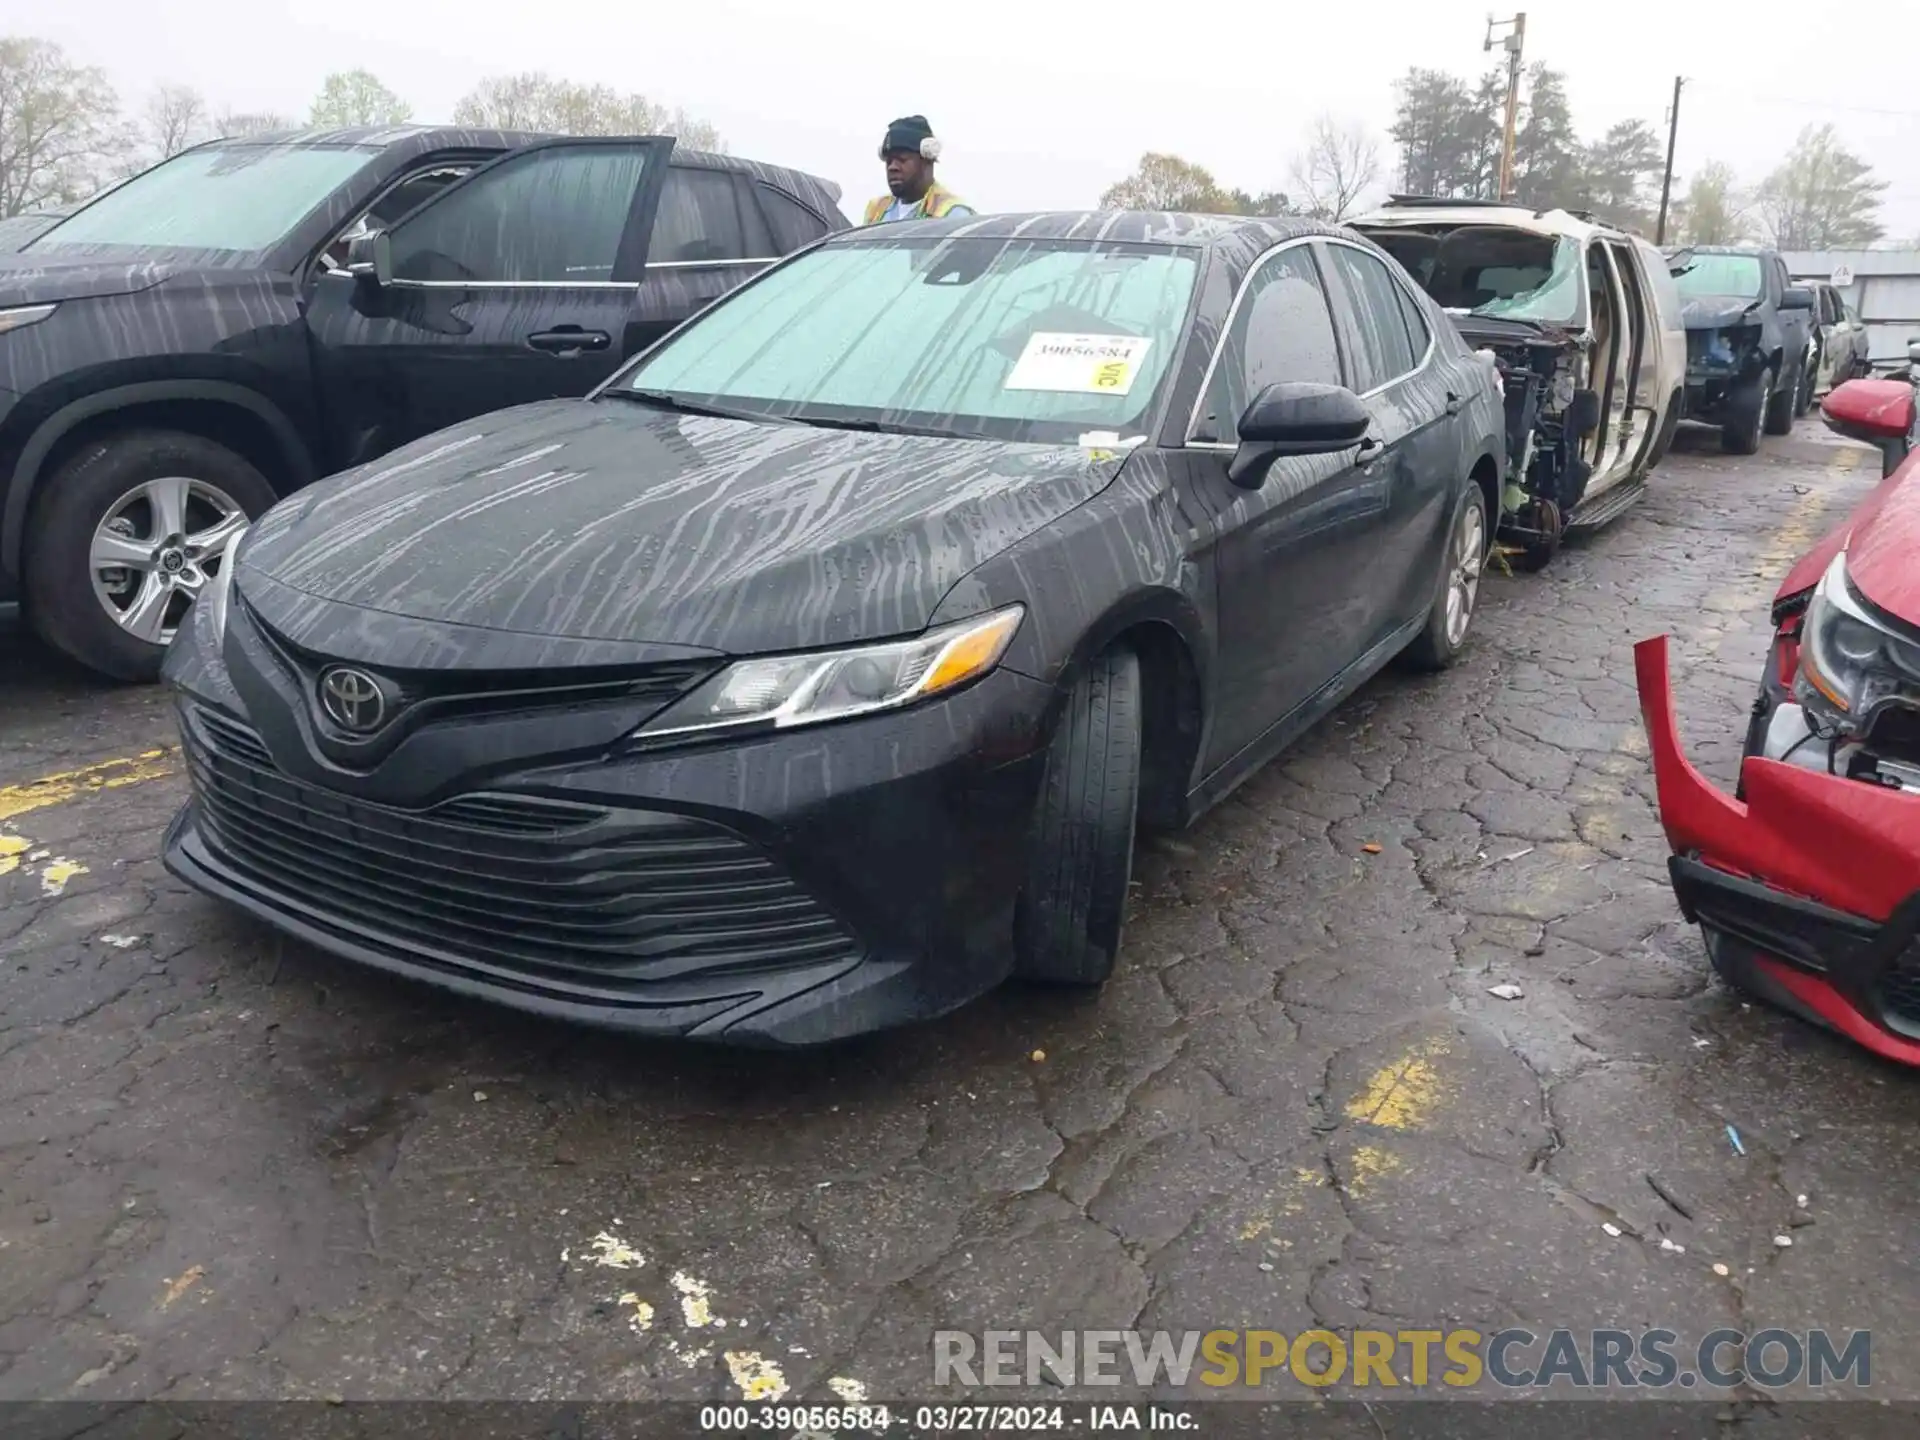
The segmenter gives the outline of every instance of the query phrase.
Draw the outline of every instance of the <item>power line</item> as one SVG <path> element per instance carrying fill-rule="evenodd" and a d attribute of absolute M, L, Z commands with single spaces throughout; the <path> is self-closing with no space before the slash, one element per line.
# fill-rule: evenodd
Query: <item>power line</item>
<path fill-rule="evenodd" d="M 1729 96 L 1759 108 L 1787 108 L 1825 112 L 1871 115 L 1882 117 L 1920 119 L 1920 110 L 1841 105 L 1776 94 L 1759 94 L 1690 79 L 1689 84 L 1714 92 L 1718 96 Z"/>

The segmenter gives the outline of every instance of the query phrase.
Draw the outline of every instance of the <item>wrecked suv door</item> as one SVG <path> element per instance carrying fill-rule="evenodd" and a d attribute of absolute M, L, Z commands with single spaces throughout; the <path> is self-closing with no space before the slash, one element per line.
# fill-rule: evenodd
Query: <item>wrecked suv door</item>
<path fill-rule="evenodd" d="M 1395 255 L 1449 314 L 1463 338 L 1494 355 L 1505 385 L 1510 459 L 1500 529 L 1525 569 L 1547 564 L 1569 527 L 1605 524 L 1640 496 L 1646 474 L 1664 454 L 1682 403 L 1684 343 L 1661 264 L 1650 266 L 1634 238 L 1571 214 L 1467 202 L 1401 201 L 1355 223 L 1357 228 Z"/>

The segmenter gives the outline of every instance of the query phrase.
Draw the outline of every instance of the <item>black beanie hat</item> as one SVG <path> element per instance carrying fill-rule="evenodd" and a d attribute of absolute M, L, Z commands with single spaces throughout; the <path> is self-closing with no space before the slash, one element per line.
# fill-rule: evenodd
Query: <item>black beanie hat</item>
<path fill-rule="evenodd" d="M 929 148 L 925 143 L 934 139 L 930 124 L 924 116 L 914 115 L 893 120 L 887 130 L 880 149 L 882 159 L 892 152 L 903 151 L 923 155 L 930 160 L 938 155 L 938 141 Z"/>

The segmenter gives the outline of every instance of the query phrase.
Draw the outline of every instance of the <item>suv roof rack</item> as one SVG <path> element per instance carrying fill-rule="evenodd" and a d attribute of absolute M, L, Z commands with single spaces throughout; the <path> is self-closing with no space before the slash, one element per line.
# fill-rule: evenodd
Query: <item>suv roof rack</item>
<path fill-rule="evenodd" d="M 1512 209 L 1521 208 L 1516 202 L 1479 198 L 1429 196 L 1393 194 L 1388 197 L 1389 205 L 1415 207 L 1475 207 Z"/>

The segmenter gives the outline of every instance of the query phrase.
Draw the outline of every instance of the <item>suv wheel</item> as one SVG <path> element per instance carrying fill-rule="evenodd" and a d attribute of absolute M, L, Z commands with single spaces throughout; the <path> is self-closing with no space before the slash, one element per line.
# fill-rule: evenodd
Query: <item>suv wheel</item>
<path fill-rule="evenodd" d="M 1801 377 L 1798 370 L 1776 389 L 1769 393 L 1764 411 L 1764 428 L 1766 434 L 1777 437 L 1790 434 L 1793 427 L 1801 384 Z"/>
<path fill-rule="evenodd" d="M 26 539 L 25 591 L 30 619 L 44 641 L 90 669 L 123 681 L 156 679 L 167 647 L 203 583 L 218 570 L 225 544 L 236 531 L 275 502 L 274 490 L 257 469 L 231 450 L 197 436 L 167 431 L 134 431 L 86 444 L 42 484 Z"/>
<path fill-rule="evenodd" d="M 1760 447 L 1763 418 L 1767 410 L 1774 379 L 1773 372 L 1768 369 L 1724 402 L 1726 417 L 1721 433 L 1722 449 L 1730 454 L 1754 455 Z"/>
<path fill-rule="evenodd" d="M 1119 948 L 1131 875 L 1142 756 L 1140 673 L 1138 659 L 1130 649 L 1114 649 L 1099 657 L 1072 690 L 1047 756 L 1031 840 L 1028 879 L 1016 905 L 1014 974 L 1025 979 L 1097 987 L 1111 975 Z"/>

